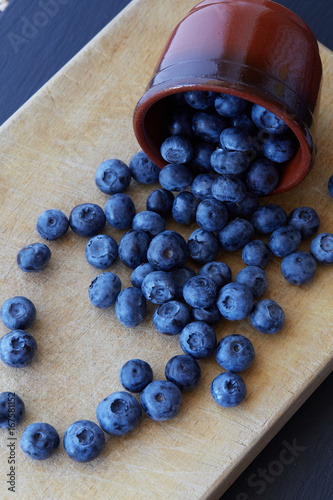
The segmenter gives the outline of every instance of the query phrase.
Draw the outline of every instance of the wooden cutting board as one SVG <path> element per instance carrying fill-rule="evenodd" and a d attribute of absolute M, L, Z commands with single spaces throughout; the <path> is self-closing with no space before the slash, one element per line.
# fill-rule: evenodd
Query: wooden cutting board
<path fill-rule="evenodd" d="M 86 263 L 84 249 L 87 241 L 70 232 L 62 239 L 49 244 L 52 254 L 51 262 L 43 273 L 25 274 L 16 266 L 16 254 L 24 245 L 41 240 L 35 230 L 36 219 L 47 208 L 59 208 L 67 214 L 79 203 L 94 202 L 104 207 L 107 197 L 95 187 L 94 176 L 97 165 L 109 158 L 119 158 L 126 162 L 139 150 L 132 128 L 132 113 L 145 88 L 157 59 L 170 33 L 179 20 L 195 5 L 196 0 L 172 0 L 172 6 L 163 0 L 135 0 L 0 129 L 1 258 L 0 263 L 0 303 L 13 295 L 24 295 L 33 300 L 37 309 L 37 321 L 30 331 L 36 338 L 39 349 L 35 361 L 23 370 L 0 365 L 1 390 L 15 390 L 26 402 L 26 418 L 15 430 L 16 489 L 21 499 L 106 498 L 185 499 L 218 498 L 332 370 L 332 323 L 333 267 L 319 266 L 314 283 L 299 287 L 288 284 L 280 274 L 280 259 L 274 258 L 267 268 L 268 289 L 264 297 L 275 299 L 284 309 L 287 321 L 282 332 L 272 336 L 261 334 L 253 329 L 248 321 L 232 322 L 223 321 L 216 329 L 218 339 L 235 332 L 247 335 L 256 349 L 256 362 L 243 374 L 249 393 L 240 407 L 224 409 L 216 405 L 209 393 L 210 382 L 221 370 L 214 359 L 201 361 L 202 378 L 197 389 L 184 394 L 179 416 L 168 422 L 158 423 L 144 417 L 139 427 L 124 438 L 108 437 L 104 453 L 93 462 L 82 464 L 70 461 L 62 446 L 52 458 L 42 462 L 31 461 L 20 451 L 19 440 L 25 427 L 34 422 L 47 422 L 55 426 L 62 438 L 67 426 L 79 419 L 96 420 L 95 409 L 102 398 L 122 388 L 118 378 L 120 368 L 129 358 L 140 357 L 152 365 L 155 379 L 163 378 L 165 364 L 174 355 L 182 353 L 177 338 L 160 335 L 152 326 L 152 305 L 145 321 L 138 328 L 128 329 L 116 322 L 114 308 L 99 311 L 90 304 L 87 292 L 90 282 L 99 272 Z M 333 54 L 321 45 L 324 73 L 321 112 L 318 124 L 318 156 L 313 171 L 301 185 L 289 193 L 266 200 L 281 204 L 287 212 L 298 206 L 313 206 L 321 217 L 321 231 L 333 232 L 333 201 L 327 193 L 327 180 L 332 173 L 333 157 L 331 142 L 333 96 L 332 69 Z M 0 453 L 0 498 L 13 498 L 6 483 L 9 466 L 7 457 L 8 431 L 2 429 Z M 145 209 L 145 200 L 152 187 L 143 187 L 133 181 L 127 193 L 132 196 L 138 211 Z M 232 269 L 234 277 L 243 266 L 239 253 L 219 255 Z M 110 269 L 120 276 L 124 287 L 130 285 L 130 270 L 118 262 Z M 168 220 L 168 227 L 179 231 L 187 238 L 196 226 L 182 227 Z M 119 240 L 123 233 L 109 227 L 104 231 Z M 309 249 L 309 242 L 302 242 L 301 249 Z M 1 336 L 7 332 L 2 325 Z"/>

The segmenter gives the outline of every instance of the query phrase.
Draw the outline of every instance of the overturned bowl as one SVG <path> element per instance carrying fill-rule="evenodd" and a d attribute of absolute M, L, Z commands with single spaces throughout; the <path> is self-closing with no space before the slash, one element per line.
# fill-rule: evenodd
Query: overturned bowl
<path fill-rule="evenodd" d="M 319 108 L 322 68 L 317 41 L 309 27 L 292 11 L 270 0 L 204 0 L 195 6 L 177 26 L 172 33 L 157 63 L 153 76 L 135 109 L 133 119 L 134 132 L 141 148 L 161 169 L 166 163 L 160 153 L 160 146 L 169 134 L 166 125 L 167 102 L 166 97 L 176 93 L 196 90 L 230 94 L 260 105 L 275 114 L 287 124 L 298 140 L 298 148 L 294 157 L 282 166 L 279 183 L 271 194 L 285 192 L 300 183 L 312 168 L 316 154 L 315 131 Z"/>

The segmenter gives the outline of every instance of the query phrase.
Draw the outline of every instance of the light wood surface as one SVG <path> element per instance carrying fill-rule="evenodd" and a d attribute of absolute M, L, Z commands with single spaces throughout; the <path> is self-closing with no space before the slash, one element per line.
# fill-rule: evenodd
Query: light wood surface
<path fill-rule="evenodd" d="M 234 332 L 245 334 L 254 343 L 257 361 L 243 374 L 248 390 L 246 400 L 238 408 L 222 409 L 213 402 L 209 390 L 211 381 L 221 370 L 214 359 L 201 361 L 202 377 L 197 390 L 184 394 L 180 414 L 170 422 L 156 423 L 144 416 L 139 427 L 124 438 L 108 437 L 104 452 L 96 461 L 79 465 L 68 458 L 62 446 L 52 458 L 42 462 L 31 461 L 21 452 L 18 441 L 25 427 L 34 422 L 47 422 L 55 426 L 62 438 L 67 426 L 79 419 L 96 420 L 95 409 L 102 398 L 121 388 L 118 376 L 121 367 L 129 358 L 140 357 L 152 365 L 155 379 L 164 378 L 164 365 L 173 355 L 182 353 L 177 338 L 160 335 L 152 326 L 152 306 L 145 321 L 137 328 L 127 329 L 116 321 L 113 308 L 99 311 L 90 304 L 87 292 L 91 280 L 100 273 L 85 262 L 84 250 L 87 241 L 70 232 L 61 240 L 49 243 L 52 254 L 51 262 L 42 273 L 28 274 L 21 272 L 16 265 L 16 253 L 27 244 L 41 240 L 35 229 L 36 219 L 47 208 L 59 208 L 68 215 L 76 204 L 93 201 L 104 207 L 107 197 L 95 187 L 94 176 L 97 165 L 109 158 L 119 158 L 126 162 L 139 150 L 132 128 L 132 113 L 145 88 L 157 59 L 172 29 L 196 2 L 192 0 L 135 0 L 0 129 L 1 258 L 0 263 L 0 303 L 13 295 L 24 295 L 33 300 L 37 309 L 37 321 L 30 331 L 36 338 L 39 350 L 35 361 L 25 369 L 13 369 L 0 364 L 1 391 L 15 390 L 26 402 L 26 419 L 16 430 L 16 489 L 21 499 L 105 498 L 120 499 L 191 499 L 218 498 L 313 391 L 332 369 L 332 322 L 333 267 L 319 266 L 314 283 L 299 287 L 290 286 L 280 274 L 280 259 L 274 258 L 266 268 L 269 286 L 264 297 L 274 299 L 285 309 L 286 321 L 283 331 L 273 336 L 261 334 L 253 329 L 248 321 L 232 322 L 223 321 L 216 329 L 217 339 Z M 314 206 L 321 219 L 321 231 L 333 232 L 333 201 L 327 193 L 327 180 L 332 173 L 333 157 L 331 143 L 333 94 L 332 77 L 332 52 L 321 46 L 324 74 L 321 111 L 318 126 L 318 156 L 313 170 L 303 183 L 291 192 L 266 200 L 281 204 L 288 211 L 298 206 Z M 2 430 L 0 437 L 0 498 L 13 498 L 6 485 L 8 431 Z M 133 180 L 127 194 L 132 196 L 138 211 L 145 209 L 145 200 L 152 187 L 141 187 Z M 219 255 L 232 269 L 234 277 L 243 266 L 239 253 Z M 119 275 L 124 287 L 130 285 L 130 270 L 118 262 L 110 269 Z M 183 227 L 169 221 L 166 227 L 176 229 L 187 237 L 197 226 Z M 119 240 L 123 233 L 108 226 L 105 231 Z M 301 249 L 309 249 L 309 242 L 302 242 Z M 1 335 L 7 332 L 2 325 Z"/>

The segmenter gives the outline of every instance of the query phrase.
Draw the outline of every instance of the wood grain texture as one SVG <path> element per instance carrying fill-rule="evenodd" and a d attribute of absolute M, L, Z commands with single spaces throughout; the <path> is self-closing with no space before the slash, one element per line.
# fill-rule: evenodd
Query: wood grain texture
<path fill-rule="evenodd" d="M 196 2 L 192 0 L 172 0 L 172 5 L 162 0 L 135 0 L 0 129 L 1 258 L 0 263 L 0 302 L 14 295 L 25 295 L 35 302 L 38 318 L 31 331 L 40 346 L 37 357 L 29 367 L 19 370 L 0 365 L 1 390 L 14 390 L 25 400 L 27 411 L 24 423 L 17 427 L 16 435 L 19 439 L 26 425 L 40 420 L 54 425 L 62 437 L 68 425 L 79 419 L 96 420 L 95 409 L 102 398 L 121 388 L 118 376 L 120 367 L 131 357 L 141 357 L 152 365 L 156 379 L 164 377 L 164 367 L 169 358 L 181 352 L 177 339 L 158 334 L 151 325 L 152 306 L 146 320 L 136 329 L 127 329 L 116 321 L 113 310 L 97 310 L 88 302 L 88 285 L 98 272 L 87 264 L 83 253 L 87 241 L 70 232 L 61 240 L 49 243 L 52 254 L 51 264 L 40 274 L 24 274 L 16 267 L 15 256 L 20 248 L 39 239 L 35 229 L 36 218 L 47 208 L 58 208 L 69 214 L 75 204 L 94 201 L 104 207 L 107 198 L 94 184 L 95 170 L 102 161 L 114 157 L 127 162 L 139 149 L 132 130 L 132 114 L 171 30 Z M 189 499 L 218 498 L 332 369 L 332 326 L 331 299 L 333 292 L 332 267 L 319 266 L 314 283 L 300 287 L 289 285 L 280 274 L 280 260 L 276 258 L 266 267 L 269 286 L 265 297 L 275 299 L 285 309 L 286 325 L 282 332 L 274 336 L 258 334 L 247 321 L 220 324 L 216 329 L 217 339 L 234 332 L 245 334 L 254 343 L 257 362 L 243 375 L 249 391 L 245 402 L 238 407 L 226 410 L 216 406 L 209 393 L 210 382 L 221 371 L 214 359 L 201 361 L 202 379 L 197 389 L 184 395 L 181 413 L 170 422 L 158 423 L 143 417 L 140 427 L 124 438 L 109 437 L 104 453 L 94 463 L 78 464 L 69 460 L 61 444 L 59 452 L 45 462 L 34 462 L 23 455 L 17 443 L 17 492 L 22 499 L 102 498 Z M 332 200 L 326 191 L 333 158 L 330 140 L 333 101 L 332 53 L 321 45 L 324 73 L 321 113 L 318 128 L 318 156 L 312 173 L 294 191 L 266 200 L 282 204 L 287 212 L 297 206 L 314 206 L 321 217 L 321 231 L 333 231 Z M 6 449 L 8 435 L 3 431 L 0 437 L 0 493 L 2 498 L 12 498 L 5 482 L 8 469 Z M 127 194 L 132 196 L 138 211 L 145 209 L 145 200 L 152 187 L 140 186 L 133 180 Z M 243 266 L 239 253 L 219 255 L 232 269 L 234 276 Z M 130 285 L 130 271 L 118 262 L 110 269 L 120 276 L 124 288 Z M 197 226 L 182 227 L 168 221 L 168 228 L 179 230 L 186 239 Z M 119 240 L 123 232 L 107 227 L 106 232 Z M 302 242 L 301 249 L 309 249 L 309 242 Z"/>

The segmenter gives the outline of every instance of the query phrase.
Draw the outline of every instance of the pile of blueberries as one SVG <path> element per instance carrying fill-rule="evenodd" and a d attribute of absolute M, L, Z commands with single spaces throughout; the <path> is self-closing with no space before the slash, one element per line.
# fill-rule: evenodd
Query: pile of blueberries
<path fill-rule="evenodd" d="M 117 159 L 105 160 L 97 169 L 95 179 L 97 187 L 109 196 L 104 209 L 94 203 L 84 203 L 73 208 L 68 219 L 60 210 L 50 209 L 40 215 L 36 226 L 39 236 L 49 241 L 63 237 L 69 228 L 78 235 L 89 239 L 85 248 L 86 262 L 102 272 L 91 282 L 88 292 L 91 303 L 102 310 L 115 304 L 115 314 L 120 323 L 128 327 L 137 327 L 147 315 L 147 300 L 156 306 L 153 316 L 154 327 L 160 333 L 171 336 L 179 335 L 179 343 L 183 353 L 170 359 L 165 368 L 165 380 L 153 380 L 153 372 L 148 363 L 139 359 L 129 360 L 120 370 L 120 381 L 126 391 L 115 392 L 99 403 L 96 414 L 100 426 L 86 419 L 70 424 L 64 435 L 64 448 L 72 459 L 81 462 L 92 460 L 100 454 L 105 444 L 104 432 L 113 435 L 124 435 L 139 424 L 143 410 L 152 420 L 167 420 L 177 415 L 181 405 L 181 391 L 196 388 L 201 372 L 198 360 L 214 355 L 223 370 L 211 383 L 211 395 L 222 408 L 236 406 L 244 400 L 247 388 L 240 374 L 253 364 L 255 351 L 249 339 L 239 334 L 227 335 L 218 342 L 213 327 L 223 318 L 230 321 L 249 319 L 255 329 L 266 334 L 278 333 L 284 325 L 284 311 L 275 301 L 261 298 L 268 287 L 265 269 L 272 255 L 282 258 L 281 273 L 290 284 L 299 285 L 313 281 L 318 263 L 333 264 L 333 235 L 329 233 L 316 234 L 320 224 L 318 215 L 312 207 L 298 207 L 288 214 L 278 204 L 260 204 L 260 197 L 269 194 L 279 182 L 279 170 L 297 151 L 297 140 L 283 121 L 265 108 L 230 95 L 196 91 L 177 94 L 167 98 L 166 140 L 161 144 L 161 154 L 168 164 L 161 170 L 141 151 L 134 155 L 128 165 Z M 0 339 L 0 358 L 10 367 L 24 367 L 33 360 L 37 349 L 35 338 L 25 330 L 32 326 L 36 316 L 35 306 L 28 298 L 17 296 L 4 301 L 1 310 L 1 320 L 11 331 Z M 36 423 L 26 427 L 21 440 L 22 449 L 30 458 L 41 459 L 49 457 L 60 444 L 58 432 L 49 424 Z M 43 243 L 33 243 L 18 251 L 17 264 L 23 272 L 42 271 L 52 256 L 49 247 Z M 16 425 L 23 419 L 24 403 L 18 395 L 10 405 L 10 392 L 0 394 L 0 428 Z M 152 184 L 159 181 L 162 187 L 153 190 L 146 200 L 146 210 L 137 213 L 132 199 L 124 193 L 133 178 L 137 183 Z M 231 267 L 217 259 L 219 251 L 241 251 L 245 266 L 232 281 Z M 199 226 L 186 241 L 180 233 L 166 229 L 166 220 L 171 217 L 179 224 L 187 225 L 196 221 Z M 108 269 L 118 258 L 131 272 L 131 286 L 123 289 L 120 278 Z M 111 227 L 126 231 L 118 243 L 112 236 L 102 233 L 107 222 Z M 301 240 L 311 237 L 310 252 L 298 250 Z M 187 258 L 200 268 L 196 271 L 186 264 Z M 267 245 L 258 235 L 270 235 Z M 333 193 L 333 175 L 329 182 L 329 191 Z M 140 393 L 140 403 L 130 392 Z"/>

